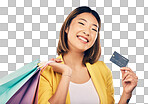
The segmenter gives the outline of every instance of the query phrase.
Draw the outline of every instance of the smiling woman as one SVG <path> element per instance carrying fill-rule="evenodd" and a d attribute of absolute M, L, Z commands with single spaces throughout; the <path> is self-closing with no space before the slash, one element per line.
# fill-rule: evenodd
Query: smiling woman
<path fill-rule="evenodd" d="M 57 50 L 58 55 L 62 54 L 63 55 L 68 52 L 70 47 L 68 45 L 68 41 L 69 41 L 78 37 L 82 39 L 83 36 L 83 40 L 86 39 L 89 41 L 91 37 L 95 39 L 92 39 L 91 43 L 87 42 L 92 45 L 93 45 L 92 47 L 90 46 L 88 50 L 83 50 L 84 52 L 83 64 L 84 64 L 89 61 L 91 63 L 97 62 L 100 57 L 101 53 L 100 37 L 100 33 L 99 33 L 101 26 L 101 21 L 99 16 L 97 12 L 93 10 L 90 10 L 90 8 L 84 7 L 81 7 L 77 8 L 70 13 L 64 22 L 61 29 L 60 34 L 59 41 L 58 45 Z M 74 33 L 72 32 L 77 32 L 75 31 L 80 31 L 80 33 Z M 67 35 L 68 31 L 70 35 L 67 36 Z M 75 44 L 78 41 L 74 41 Z M 87 32 L 92 32 L 88 34 Z M 86 34 L 90 36 L 85 36 Z M 71 38 L 72 39 L 67 39 L 67 38 Z M 79 45 L 78 43 L 77 45 Z M 80 36 L 82 37 L 79 37 Z M 92 44 L 93 43 L 95 44 Z"/>
<path fill-rule="evenodd" d="M 54 61 L 48 65 L 45 69 L 41 74 L 40 79 L 39 90 L 39 94 L 38 98 L 39 100 L 39 104 L 78 104 L 82 103 L 87 104 L 115 104 L 114 95 L 114 90 L 111 70 L 109 69 L 103 61 L 98 61 L 100 57 L 101 53 L 100 36 L 101 21 L 99 16 L 97 12 L 85 6 L 77 8 L 70 13 L 64 22 L 61 29 L 60 34 L 57 50 L 59 57 L 50 59 L 50 61 Z M 121 69 L 123 81 L 122 82 L 123 88 L 123 93 L 121 98 L 118 104 L 126 104 L 129 99 L 134 88 L 136 87 L 138 78 L 134 72 L 129 68 L 125 68 Z"/>

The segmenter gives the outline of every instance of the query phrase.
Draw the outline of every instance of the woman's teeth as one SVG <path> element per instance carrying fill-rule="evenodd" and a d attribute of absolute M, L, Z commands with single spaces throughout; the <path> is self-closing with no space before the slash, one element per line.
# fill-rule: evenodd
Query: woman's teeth
<path fill-rule="evenodd" d="M 86 42 L 87 42 L 87 40 L 81 37 L 77 37 L 80 39 Z"/>

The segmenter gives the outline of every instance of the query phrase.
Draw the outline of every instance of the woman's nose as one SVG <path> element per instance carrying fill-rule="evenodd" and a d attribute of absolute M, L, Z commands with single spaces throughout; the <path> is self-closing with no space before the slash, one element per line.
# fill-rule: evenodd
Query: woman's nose
<path fill-rule="evenodd" d="M 90 33 L 90 31 L 88 29 L 82 32 L 86 35 L 89 35 Z"/>

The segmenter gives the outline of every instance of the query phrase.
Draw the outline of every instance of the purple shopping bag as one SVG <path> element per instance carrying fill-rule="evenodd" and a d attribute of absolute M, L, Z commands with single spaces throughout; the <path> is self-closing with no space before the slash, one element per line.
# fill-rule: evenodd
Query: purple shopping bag
<path fill-rule="evenodd" d="M 38 89 L 40 74 L 40 67 L 31 78 L 17 91 L 9 100 L 6 104 L 37 104 L 38 102 Z"/>

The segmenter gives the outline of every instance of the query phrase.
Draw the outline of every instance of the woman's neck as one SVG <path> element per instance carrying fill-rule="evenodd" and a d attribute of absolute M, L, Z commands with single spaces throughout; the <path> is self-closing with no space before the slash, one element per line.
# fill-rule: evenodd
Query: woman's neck
<path fill-rule="evenodd" d="M 63 57 L 64 63 L 70 67 L 75 70 L 79 70 L 83 67 L 85 67 L 85 64 L 84 66 L 82 62 L 83 60 L 84 54 L 82 53 L 69 52 L 63 55 Z"/>

